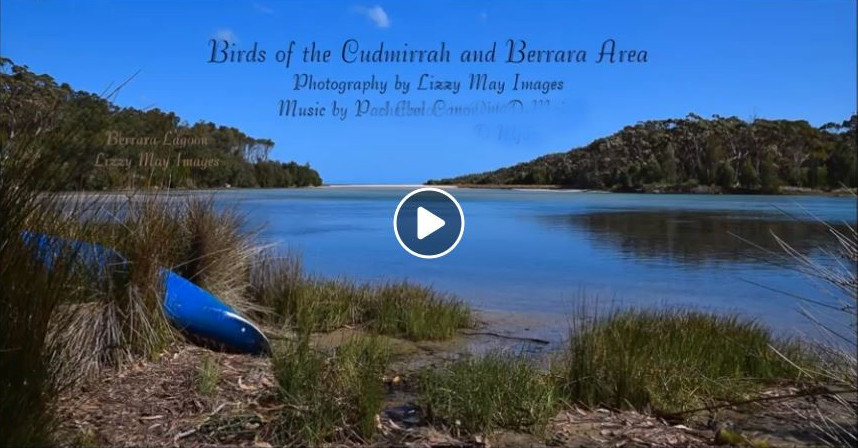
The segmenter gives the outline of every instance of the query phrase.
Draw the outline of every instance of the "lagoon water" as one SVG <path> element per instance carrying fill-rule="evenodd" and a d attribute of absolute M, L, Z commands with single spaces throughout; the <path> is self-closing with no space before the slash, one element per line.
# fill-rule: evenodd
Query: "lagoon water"
<path fill-rule="evenodd" d="M 819 219 L 837 225 L 856 222 L 856 199 L 850 198 L 795 196 L 675 195 L 616 194 L 583 192 L 450 189 L 464 209 L 466 224 L 463 240 L 453 252 L 438 260 L 417 259 L 400 248 L 392 231 L 392 217 L 399 200 L 415 187 L 327 187 L 310 189 L 220 191 L 215 196 L 220 205 L 237 207 L 253 225 L 264 225 L 262 237 L 283 250 L 301 252 L 306 270 L 314 274 L 377 281 L 408 279 L 454 294 L 482 310 L 523 313 L 545 324 L 534 330 L 553 340 L 566 328 L 561 322 L 587 298 L 588 303 L 643 307 L 689 306 L 718 311 L 739 313 L 762 321 L 783 333 L 812 333 L 811 325 L 797 311 L 800 302 L 785 293 L 821 300 L 830 300 L 818 284 L 778 263 L 765 249 L 780 250 L 769 232 L 773 232 L 803 251 L 814 251 L 820 242 L 830 240 Z"/>

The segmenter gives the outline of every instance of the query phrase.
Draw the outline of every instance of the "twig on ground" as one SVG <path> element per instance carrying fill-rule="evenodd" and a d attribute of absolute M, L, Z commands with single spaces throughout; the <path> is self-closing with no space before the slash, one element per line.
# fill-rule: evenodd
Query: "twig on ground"
<path fill-rule="evenodd" d="M 460 330 L 460 333 L 465 335 L 474 336 L 482 335 L 495 337 L 512 340 L 517 340 L 537 343 L 541 344 L 546 345 L 550 344 L 550 341 L 538 338 L 524 337 L 505 335 L 493 332 L 481 331 L 476 331 Z"/>

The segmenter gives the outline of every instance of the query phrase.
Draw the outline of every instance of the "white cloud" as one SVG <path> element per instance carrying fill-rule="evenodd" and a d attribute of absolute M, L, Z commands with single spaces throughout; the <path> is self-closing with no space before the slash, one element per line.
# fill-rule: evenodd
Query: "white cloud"
<path fill-rule="evenodd" d="M 252 5 L 255 10 L 259 12 L 264 14 L 271 15 L 275 14 L 275 10 L 267 6 L 257 2 L 253 2 Z"/>
<path fill-rule="evenodd" d="M 214 33 L 213 38 L 220 40 L 225 40 L 231 42 L 229 43 L 234 43 L 238 41 L 237 37 L 233 31 L 229 29 L 219 29 Z"/>
<path fill-rule="evenodd" d="M 358 12 L 363 15 L 373 22 L 378 28 L 387 28 L 391 26 L 391 21 L 388 15 L 382 7 L 377 5 L 371 7 L 359 6 L 354 9 Z"/>

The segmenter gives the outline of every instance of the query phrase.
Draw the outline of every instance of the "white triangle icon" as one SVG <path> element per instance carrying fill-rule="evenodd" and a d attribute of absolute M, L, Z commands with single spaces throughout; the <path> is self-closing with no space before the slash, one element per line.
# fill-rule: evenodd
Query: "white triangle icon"
<path fill-rule="evenodd" d="M 417 237 L 420 241 L 441 228 L 445 225 L 445 221 L 439 217 L 422 207 L 418 207 L 417 212 Z"/>

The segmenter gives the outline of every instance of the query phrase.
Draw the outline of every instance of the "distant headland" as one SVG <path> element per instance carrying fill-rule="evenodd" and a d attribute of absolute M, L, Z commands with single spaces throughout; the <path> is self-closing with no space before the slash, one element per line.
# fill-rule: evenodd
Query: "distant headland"
<path fill-rule="evenodd" d="M 27 67 L 14 64 L 10 59 L 2 58 L 1 63 L 0 81 L 17 94 L 18 103 L 6 105 L 10 113 L 23 116 L 36 113 L 52 117 L 49 122 L 52 138 L 43 139 L 41 150 L 52 165 L 49 170 L 65 181 L 57 188 L 76 191 L 177 188 L 184 189 L 235 187 L 240 188 L 272 188 L 317 186 L 323 184 L 319 173 L 307 164 L 270 160 L 269 155 L 275 144 L 271 139 L 252 137 L 235 128 L 204 121 L 189 125 L 173 112 L 162 111 L 156 108 L 143 110 L 118 106 L 104 97 L 89 92 L 73 90 L 67 83 L 59 84 L 49 75 L 31 73 Z"/>
<path fill-rule="evenodd" d="M 549 154 L 530 161 L 488 172 L 428 181 L 427 184 L 485 188 L 538 187 L 638 192 L 748 193 L 796 193 L 847 191 L 858 187 L 858 150 L 856 146 L 857 114 L 840 123 L 828 123 L 817 128 L 802 120 L 782 120 L 756 119 L 750 122 L 734 117 L 713 116 L 710 120 L 690 113 L 686 118 L 647 121 L 626 127 L 613 135 L 595 140 L 586 146 L 561 153 Z"/>

